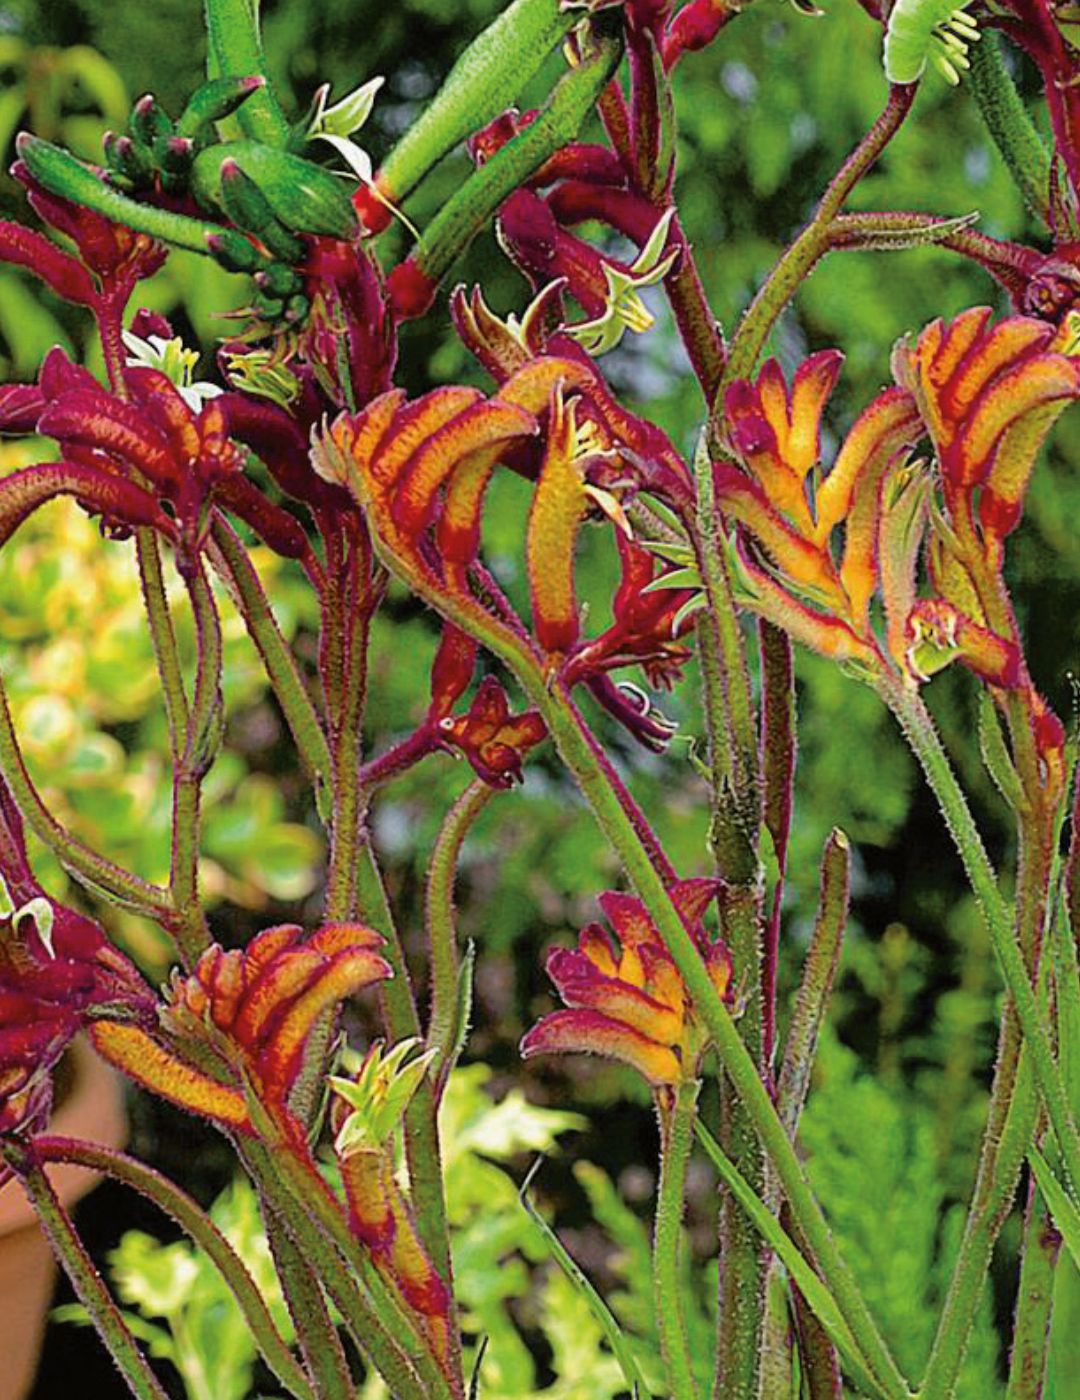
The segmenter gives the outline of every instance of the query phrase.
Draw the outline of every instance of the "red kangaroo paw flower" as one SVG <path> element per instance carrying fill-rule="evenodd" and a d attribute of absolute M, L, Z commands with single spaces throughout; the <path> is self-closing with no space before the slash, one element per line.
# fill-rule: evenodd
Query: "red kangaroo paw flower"
<path fill-rule="evenodd" d="M 644 905 L 634 896 L 609 891 L 600 897 L 601 908 L 618 936 L 618 946 L 598 923 L 587 926 L 580 934 L 577 949 L 554 948 L 548 956 L 547 971 L 567 1008 L 547 1015 L 527 1033 L 520 1048 L 526 1058 L 543 1053 L 592 1053 L 620 1060 L 643 1075 L 655 1089 L 694 1076 L 708 1041 L 696 1020 L 687 990 Z M 671 896 L 706 963 L 718 993 L 731 1000 L 731 961 L 724 943 L 709 937 L 701 920 L 719 885 L 714 880 L 691 880 L 672 885 Z"/>
<path fill-rule="evenodd" d="M 528 711 L 518 715 L 511 714 L 505 690 L 495 677 L 487 675 L 482 682 L 467 713 L 460 717 L 445 716 L 438 721 L 439 738 L 445 744 L 461 751 L 481 779 L 492 787 L 505 789 L 522 780 L 523 759 L 527 752 L 547 736 L 546 726 L 537 711 Z"/>

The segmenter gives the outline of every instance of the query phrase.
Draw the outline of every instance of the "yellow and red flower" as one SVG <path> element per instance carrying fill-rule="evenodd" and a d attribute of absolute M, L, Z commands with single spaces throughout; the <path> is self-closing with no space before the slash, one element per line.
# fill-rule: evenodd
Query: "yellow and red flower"
<path fill-rule="evenodd" d="M 264 930 L 243 950 L 226 951 L 216 944 L 205 951 L 190 976 L 175 975 L 155 1030 L 102 1018 L 92 1026 L 92 1040 L 101 1054 L 140 1084 L 163 1097 L 226 1128 L 246 1133 L 253 1131 L 249 1104 L 253 1096 L 287 1136 L 303 1144 L 306 1130 L 294 1111 L 291 1097 L 303 1070 L 309 1039 L 330 1013 L 359 991 L 392 975 L 390 966 L 377 952 L 383 939 L 360 923 L 324 924 L 306 940 L 299 925 L 281 925 Z"/>
<path fill-rule="evenodd" d="M 335 1132 L 335 1152 L 339 1163 L 353 1234 L 367 1246 L 380 1273 L 421 1320 L 437 1359 L 450 1372 L 452 1347 L 450 1291 L 425 1249 L 412 1207 L 398 1181 L 395 1158 L 396 1134 L 407 1107 L 429 1068 L 434 1052 L 411 1056 L 419 1042 L 406 1039 L 387 1052 L 379 1042 L 371 1047 L 354 1079 L 332 1077 L 331 1123 Z"/>
<path fill-rule="evenodd" d="M 856 420 L 827 474 L 820 469 L 821 418 L 843 360 L 838 351 L 826 351 L 810 357 L 797 371 L 789 388 L 776 361 L 768 360 L 756 380 L 737 380 L 726 390 L 725 405 L 729 442 L 745 470 L 723 461 L 713 467 L 717 501 L 724 514 L 741 527 L 737 543 L 738 576 L 747 602 L 803 642 L 826 655 L 875 667 L 888 664 L 873 626 L 869 604 L 876 591 L 883 595 L 892 660 L 903 665 L 903 647 L 898 655 L 894 641 L 902 635 L 911 601 L 903 582 L 910 579 L 921 538 L 918 488 L 898 472 L 924 430 L 913 395 L 901 387 L 884 390 Z M 843 524 L 845 540 L 838 564 L 834 555 L 833 534 Z M 902 479 L 910 489 L 895 489 Z"/>
<path fill-rule="evenodd" d="M 600 923 L 589 924 L 580 934 L 577 949 L 553 948 L 547 959 L 547 972 L 567 1007 L 548 1014 L 525 1035 L 521 1048 L 525 1058 L 544 1053 L 591 1053 L 616 1059 L 638 1071 L 656 1089 L 694 1077 L 707 1042 L 704 1030 L 696 1019 L 686 987 L 660 935 L 641 901 L 630 894 L 606 891 L 598 901 L 618 940 L 616 944 Z M 670 889 L 672 900 L 697 945 L 718 993 L 730 1003 L 733 997 L 731 957 L 724 942 L 707 934 L 702 919 L 719 886 L 715 880 L 694 879 L 677 882 Z"/>
<path fill-rule="evenodd" d="M 1052 425 L 1068 403 L 1080 397 L 1080 359 L 1064 352 L 1073 336 L 1068 325 L 1058 328 L 1028 317 L 1010 317 L 992 325 L 990 308 L 980 307 L 963 312 L 951 322 L 933 321 L 912 345 L 902 343 L 893 359 L 897 378 L 915 394 L 939 459 L 944 500 L 954 528 L 978 531 L 986 557 L 995 568 L 1000 566 L 1004 538 L 1017 526 L 1036 457 Z"/>

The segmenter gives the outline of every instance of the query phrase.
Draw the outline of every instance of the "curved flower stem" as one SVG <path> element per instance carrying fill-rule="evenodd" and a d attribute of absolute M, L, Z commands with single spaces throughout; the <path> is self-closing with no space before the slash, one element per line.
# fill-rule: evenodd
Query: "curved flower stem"
<path fill-rule="evenodd" d="M 459 961 L 454 903 L 454 886 L 458 860 L 464 842 L 475 821 L 494 796 L 496 790 L 480 780 L 474 780 L 449 810 L 433 846 L 429 863 L 425 900 L 425 922 L 428 938 L 431 999 L 426 1047 L 438 1050 L 433 1076 L 437 1085 L 442 1086 L 449 1068 L 447 1061 L 454 1051 L 458 1001 Z"/>
<path fill-rule="evenodd" d="M 161 682 L 173 759 L 175 763 L 182 751 L 189 721 L 188 705 L 165 585 L 161 555 L 157 538 L 151 530 L 143 528 L 136 532 L 136 553 L 142 593 L 154 653 Z"/>
<path fill-rule="evenodd" d="M 210 555 L 215 568 L 226 584 L 263 662 L 267 675 L 303 761 L 319 787 L 328 782 L 331 771 L 330 749 L 319 717 L 308 692 L 298 665 L 281 632 L 251 560 L 231 525 L 219 515 L 212 524 L 212 537 L 216 550 Z"/>
<path fill-rule="evenodd" d="M 56 1256 L 131 1392 L 139 1400 L 168 1400 L 167 1394 L 140 1351 L 122 1315 L 79 1237 L 69 1216 L 36 1158 L 33 1147 L 8 1140 L 0 1149 L 8 1164 L 16 1174 L 36 1212 Z"/>
<path fill-rule="evenodd" d="M 752 370 L 777 318 L 812 268 L 829 248 L 831 224 L 856 185 L 873 166 L 901 126 L 911 108 L 917 84 L 892 85 L 884 110 L 843 164 L 827 188 L 811 220 L 783 255 L 753 300 L 733 337 L 721 389 L 733 380 L 748 375 Z M 724 407 L 718 393 L 713 412 L 719 417 Z"/>
<path fill-rule="evenodd" d="M 26 822 L 38 838 L 52 850 L 67 871 L 94 893 L 169 927 L 172 919 L 172 904 L 165 890 L 140 878 L 101 856 L 76 838 L 56 821 L 34 784 L 26 767 L 15 731 L 4 687 L 0 682 L 0 769 Z"/>
<path fill-rule="evenodd" d="M 222 715 L 221 677 L 222 673 L 222 642 L 219 616 L 205 572 L 200 565 L 188 582 L 189 592 L 196 627 L 198 659 L 192 706 L 186 722 L 186 735 L 182 750 L 173 757 L 173 807 L 170 888 L 175 910 L 177 940 L 186 962 L 191 966 L 211 940 L 199 893 L 198 868 L 199 864 L 201 789 L 203 777 L 213 759 Z"/>
<path fill-rule="evenodd" d="M 707 403 L 712 403 L 724 372 L 727 352 L 722 330 L 707 299 L 691 245 L 676 212 L 671 227 L 669 240 L 681 248 L 680 257 L 664 281 L 664 288 L 686 351 Z"/>
<path fill-rule="evenodd" d="M 430 726 L 423 724 L 404 739 L 367 761 L 360 767 L 356 780 L 358 788 L 367 794 L 392 780 L 427 756 L 438 750 L 437 736 Z"/>
<path fill-rule="evenodd" d="M 332 720 L 331 757 L 332 816 L 330 826 L 330 855 L 325 902 L 325 916 L 332 921 L 355 917 L 357 909 L 357 871 L 359 847 L 363 839 L 361 828 L 361 794 L 358 782 L 358 772 L 361 758 L 366 664 L 366 626 L 365 622 L 361 627 L 350 628 L 344 689 L 341 710 Z"/>
<path fill-rule="evenodd" d="M 176 637 L 169 607 L 159 543 L 154 531 L 144 527 L 135 531 L 136 556 L 142 596 L 164 699 L 173 764 L 177 764 L 183 750 L 189 723 L 189 711 Z M 100 297 L 95 307 L 95 316 L 110 387 L 115 397 L 126 401 L 129 397 L 125 378 L 126 352 L 123 342 L 123 305 L 115 295 Z"/>
<path fill-rule="evenodd" d="M 659 1188 L 653 1243 L 653 1275 L 656 1316 L 671 1400 L 698 1400 L 699 1392 L 692 1366 L 683 1307 L 686 1288 L 680 1263 L 686 1172 L 693 1142 L 699 1081 L 687 1079 L 676 1087 L 673 1103 L 658 1102 L 661 1131 L 661 1155 Z"/>
<path fill-rule="evenodd" d="M 314 1393 L 303 1372 L 278 1331 L 258 1287 L 240 1256 L 202 1208 L 175 1184 L 159 1172 L 124 1153 L 92 1143 L 63 1137 L 41 1136 L 34 1139 L 34 1154 L 42 1163 L 55 1162 L 81 1166 L 110 1177 L 134 1189 L 176 1222 L 217 1268 L 233 1294 L 260 1353 L 284 1387 L 299 1400 L 314 1400 Z"/>
<path fill-rule="evenodd" d="M 557 684 L 549 689 L 539 668 L 523 666 L 521 656 L 507 656 L 532 701 L 541 711 L 562 756 L 660 932 L 716 1048 L 721 1061 L 778 1176 L 792 1212 L 826 1280 L 884 1395 L 896 1400 L 908 1396 L 908 1388 L 868 1310 L 854 1278 L 837 1247 L 795 1151 L 735 1023 L 717 993 L 699 953 L 639 837 L 623 811 L 581 729 L 581 720 L 564 689 Z"/>
<path fill-rule="evenodd" d="M 1080 1191 L 1080 1131 L 1073 1116 L 1061 1071 L 1054 1057 L 1045 1020 L 1041 1013 L 1018 940 L 1014 936 L 996 879 L 963 794 L 932 721 L 919 696 L 898 680 L 891 679 L 879 682 L 879 691 L 895 714 L 934 791 L 985 918 L 1007 987 L 1013 998 L 1025 1042 L 1030 1050 L 1034 1072 L 1073 1188 Z"/>

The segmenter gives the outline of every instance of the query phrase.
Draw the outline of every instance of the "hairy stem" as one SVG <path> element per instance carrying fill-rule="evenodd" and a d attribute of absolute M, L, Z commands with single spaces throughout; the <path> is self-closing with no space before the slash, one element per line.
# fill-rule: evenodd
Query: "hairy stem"
<path fill-rule="evenodd" d="M 1055 1279 L 1061 1243 L 1043 1197 L 1032 1178 L 1029 1184 L 1025 1215 L 1022 1261 L 1017 1301 L 1006 1400 L 1041 1400 L 1045 1380 Z"/>
<path fill-rule="evenodd" d="M 140 1351 L 121 1313 L 76 1231 L 72 1221 L 31 1149 L 10 1141 L 2 1146 L 4 1158 L 17 1176 L 35 1210 L 55 1254 L 132 1394 L 139 1400 L 168 1400 L 167 1394 Z"/>
<path fill-rule="evenodd" d="M 314 1392 L 276 1327 L 265 1302 L 243 1260 L 199 1204 L 159 1172 L 125 1153 L 91 1143 L 68 1138 L 42 1136 L 34 1139 L 34 1154 L 42 1163 L 57 1162 L 86 1167 L 131 1187 L 169 1216 L 212 1261 L 233 1294 L 260 1353 L 284 1387 L 299 1400 L 314 1400 Z"/>
<path fill-rule="evenodd" d="M 993 871 L 965 799 L 931 719 L 918 695 L 900 682 L 886 681 L 879 688 L 893 710 L 936 796 L 986 922 L 1009 991 L 1014 1000 L 1023 1037 L 1030 1050 L 1034 1073 L 1062 1154 L 1064 1164 L 1074 1189 L 1080 1189 L 1080 1131 L 1072 1114 L 1063 1078 L 1055 1060 L 1044 1016 L 1040 1012 L 1021 948 L 1014 935 Z"/>
<path fill-rule="evenodd" d="M 317 784 L 329 781 L 331 762 L 329 746 L 320 720 L 296 661 L 281 632 L 251 560 L 235 532 L 223 517 L 217 516 L 211 528 L 216 551 L 211 556 L 217 570 L 227 585 L 256 647 L 301 757 Z"/>
<path fill-rule="evenodd" d="M 653 1275 L 656 1315 L 671 1400 L 698 1400 L 699 1394 L 691 1361 L 683 1304 L 686 1288 L 680 1261 L 686 1172 L 693 1143 L 699 1081 L 689 1080 L 677 1085 L 672 1103 L 660 1103 L 661 1139 L 660 1177 L 653 1246 Z"/>
<path fill-rule="evenodd" d="M 884 110 L 843 164 L 827 188 L 810 222 L 785 252 L 753 300 L 733 337 L 722 386 L 751 373 L 777 318 L 816 263 L 829 248 L 830 225 L 857 184 L 875 164 L 906 118 L 914 99 L 915 85 L 892 85 Z M 719 394 L 714 404 L 714 412 L 718 418 L 724 409 Z"/>
<path fill-rule="evenodd" d="M 457 1019 L 459 960 L 454 902 L 454 887 L 458 861 L 464 841 L 476 820 L 495 794 L 495 789 L 480 780 L 474 780 L 458 799 L 445 818 L 433 848 L 428 868 L 425 902 L 425 921 L 428 939 L 431 1000 L 426 1044 L 440 1053 L 433 1070 L 436 1083 L 445 1082 L 445 1061 L 453 1053 Z"/>
<path fill-rule="evenodd" d="M 541 672 L 522 667 L 517 673 L 532 702 L 540 708 L 560 752 L 653 919 L 691 995 L 695 1010 L 708 1030 L 723 1065 L 780 1180 L 793 1214 L 850 1328 L 886 1396 L 902 1400 L 908 1389 L 864 1302 L 854 1278 L 839 1251 L 808 1182 L 803 1167 L 776 1112 L 756 1066 L 729 1013 L 717 993 L 701 957 L 631 823 L 627 819 L 580 728 L 580 716 L 560 686 L 548 687 Z"/>

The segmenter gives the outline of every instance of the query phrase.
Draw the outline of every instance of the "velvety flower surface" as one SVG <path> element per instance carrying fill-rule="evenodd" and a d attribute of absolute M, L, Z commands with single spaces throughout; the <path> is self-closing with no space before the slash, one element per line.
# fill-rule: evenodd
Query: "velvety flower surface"
<path fill-rule="evenodd" d="M 290 1098 L 303 1069 L 306 1047 L 317 1025 L 351 995 L 393 974 L 377 950 L 383 941 L 375 931 L 357 923 L 325 924 L 305 939 L 299 925 L 282 925 L 263 930 L 245 949 L 227 951 L 214 944 L 203 953 L 192 975 L 174 977 L 156 1031 L 105 1020 L 96 1023 L 91 1036 L 101 1053 L 139 1083 L 176 1103 L 232 1129 L 250 1131 L 249 1095 L 253 1093 L 265 1110 L 288 1132 L 302 1136 L 302 1128 L 292 1113 Z"/>
<path fill-rule="evenodd" d="M 918 486 L 903 470 L 907 455 L 925 432 L 913 394 L 902 388 L 885 389 L 855 421 L 827 473 L 821 465 L 821 419 L 843 360 L 838 351 L 825 351 L 810 357 L 798 369 L 789 387 L 776 361 L 768 360 L 755 380 L 736 380 L 726 390 L 725 405 L 730 443 L 742 467 L 723 461 L 713 467 L 717 497 L 723 512 L 740 526 L 737 538 L 739 575 L 750 604 L 804 643 L 829 656 L 874 667 L 885 663 L 869 611 L 874 593 L 882 595 L 888 624 L 889 649 L 902 660 L 904 627 L 914 594 L 913 570 L 922 536 L 918 521 L 925 503 Z M 843 547 L 837 558 L 833 536 L 843 526 Z"/>
<path fill-rule="evenodd" d="M 600 906 L 617 938 L 613 939 L 600 923 L 589 924 L 580 934 L 577 949 L 555 948 L 548 954 L 547 971 L 567 1009 L 554 1010 L 527 1033 L 521 1047 L 525 1058 L 544 1053 L 590 1053 L 617 1059 L 641 1073 L 654 1087 L 669 1086 L 694 1075 L 705 1041 L 680 974 L 641 901 L 632 895 L 609 891 L 599 897 Z M 701 918 L 719 888 L 714 880 L 698 879 L 676 882 L 669 894 L 700 951 L 718 993 L 729 1002 L 732 996 L 730 955 L 724 943 L 708 935 Z"/>

